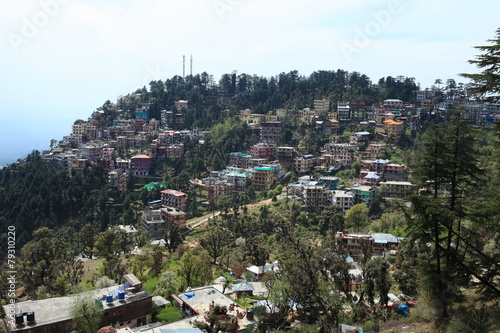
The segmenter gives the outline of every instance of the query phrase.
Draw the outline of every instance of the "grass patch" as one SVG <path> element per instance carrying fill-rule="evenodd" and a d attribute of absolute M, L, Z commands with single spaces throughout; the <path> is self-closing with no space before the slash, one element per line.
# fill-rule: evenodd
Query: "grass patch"
<path fill-rule="evenodd" d="M 158 321 L 164 321 L 168 323 L 171 322 L 179 320 L 183 318 L 183 316 L 178 308 L 174 306 L 170 306 L 165 308 L 161 310 L 157 316 Z"/>
<path fill-rule="evenodd" d="M 247 298 L 254 300 L 258 300 L 258 301 L 262 300 L 266 300 L 268 298 L 261 296 L 248 296 Z"/>
<path fill-rule="evenodd" d="M 246 299 L 235 299 L 235 302 L 241 306 L 245 308 L 251 308 L 252 306 L 252 304 L 248 302 L 249 301 L 245 298 Z"/>
<path fill-rule="evenodd" d="M 85 288 L 86 285 L 93 279 L 94 275 L 98 273 L 98 269 L 102 264 L 104 261 L 103 257 L 98 259 L 88 260 L 83 261 L 83 265 L 84 273 L 81 280 L 81 285 Z"/>
<path fill-rule="evenodd" d="M 150 293 L 154 293 L 153 292 L 156 287 L 158 283 L 158 277 L 153 277 L 155 278 L 150 279 L 144 284 L 143 288 L 146 292 Z"/>

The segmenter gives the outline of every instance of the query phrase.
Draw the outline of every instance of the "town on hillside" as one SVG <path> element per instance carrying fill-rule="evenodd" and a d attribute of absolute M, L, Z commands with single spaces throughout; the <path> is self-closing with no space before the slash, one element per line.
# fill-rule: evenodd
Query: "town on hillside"
<path fill-rule="evenodd" d="M 443 216 L 418 207 L 426 207 L 421 198 L 436 196 L 457 216 L 463 212 L 459 206 L 463 194 L 457 192 L 472 176 L 453 179 L 450 172 L 434 179 L 417 165 L 426 156 L 416 150 L 433 146 L 425 132 L 439 134 L 441 129 L 466 123 L 475 130 L 490 133 L 500 122 L 500 104 L 470 99 L 456 86 L 445 94 L 442 89 L 412 90 L 408 100 L 390 98 L 365 104 L 356 100 L 335 101 L 327 98 L 314 99 L 310 108 L 287 108 L 220 110 L 221 122 L 202 127 L 193 117 L 200 112 L 190 99 L 176 99 L 171 109 L 161 109 L 141 90 L 99 107 L 87 120 L 76 120 L 69 135 L 51 142 L 51 148 L 28 158 L 62 170 L 68 179 L 91 184 L 76 201 L 67 190 L 60 200 L 73 205 L 84 218 L 83 223 L 68 210 L 70 228 L 58 234 L 57 225 L 42 224 L 23 245 L 18 278 L 11 285 L 12 301 L 3 304 L 6 333 L 110 332 L 127 333 L 204 332 L 279 332 L 287 330 L 310 332 L 321 322 L 321 332 L 356 332 L 401 329 L 414 324 L 410 318 L 427 318 L 418 291 L 427 281 L 415 269 L 436 253 L 431 244 L 443 242 L 438 264 L 467 272 L 467 277 L 455 277 L 464 286 L 478 281 L 495 285 L 499 278 L 489 276 L 486 268 L 479 274 L 452 262 L 457 254 L 478 244 L 462 233 L 469 225 L 430 224 Z M 432 170 L 444 169 L 454 154 L 442 148 L 443 160 L 427 159 Z M 215 97 L 222 103 L 227 97 L 227 90 L 221 85 Z M 93 199 L 94 210 L 77 205 Z M 450 138 L 454 134 L 443 134 L 443 141 L 436 141 L 435 148 Z M 491 233 L 485 226 L 483 235 L 490 241 Z M 448 291 L 444 297 L 462 292 L 458 289 Z M 491 258 L 480 251 L 481 261 Z M 463 157 L 470 153 L 464 143 Z"/>

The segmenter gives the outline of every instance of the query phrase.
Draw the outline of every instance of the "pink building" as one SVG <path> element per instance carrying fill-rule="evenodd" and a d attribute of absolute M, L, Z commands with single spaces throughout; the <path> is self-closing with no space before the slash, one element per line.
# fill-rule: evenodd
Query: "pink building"
<path fill-rule="evenodd" d="M 133 157 L 132 158 L 132 166 L 135 175 L 148 175 L 150 170 L 152 159 L 152 157 L 148 155 L 138 155 Z"/>
<path fill-rule="evenodd" d="M 269 160 L 275 158 L 275 154 L 274 147 L 265 143 L 259 143 L 251 147 L 251 154 L 253 158 L 261 158 Z"/>

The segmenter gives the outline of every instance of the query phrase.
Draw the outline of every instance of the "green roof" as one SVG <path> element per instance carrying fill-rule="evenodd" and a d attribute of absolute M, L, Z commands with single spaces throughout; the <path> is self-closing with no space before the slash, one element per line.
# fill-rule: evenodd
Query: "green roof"
<path fill-rule="evenodd" d="M 162 190 L 166 189 L 166 186 L 158 182 L 151 182 L 151 183 L 144 185 L 141 189 L 141 190 L 154 191 Z"/>

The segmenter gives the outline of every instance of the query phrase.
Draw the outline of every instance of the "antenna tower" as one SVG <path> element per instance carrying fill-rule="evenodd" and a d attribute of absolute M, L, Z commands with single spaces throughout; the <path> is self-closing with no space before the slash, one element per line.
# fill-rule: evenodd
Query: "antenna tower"
<path fill-rule="evenodd" d="M 185 55 L 183 55 L 183 78 L 185 78 Z"/>

